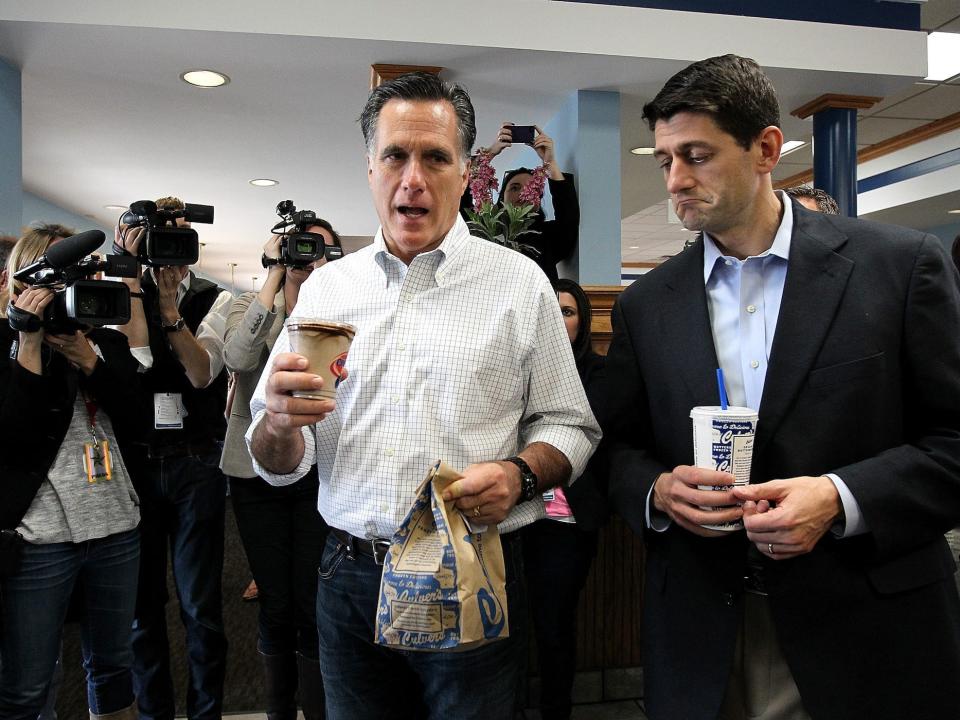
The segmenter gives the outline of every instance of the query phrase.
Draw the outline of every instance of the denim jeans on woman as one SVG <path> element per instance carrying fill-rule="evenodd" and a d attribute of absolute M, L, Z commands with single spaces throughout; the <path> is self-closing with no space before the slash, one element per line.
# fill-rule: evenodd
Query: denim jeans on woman
<path fill-rule="evenodd" d="M 0 677 L 0 716 L 5 720 L 35 719 L 43 708 L 60 651 L 62 628 L 74 589 L 81 593 L 81 639 L 89 708 L 94 714 L 107 714 L 127 708 L 133 703 L 131 630 L 136 594 L 139 558 L 139 539 L 136 529 L 81 543 L 59 543 L 25 546 L 19 573 L 2 581 L 2 629 L 0 647 L 4 661 Z"/>
<path fill-rule="evenodd" d="M 333 534 L 328 537 L 319 572 L 317 608 L 321 668 L 327 693 L 327 720 L 411 720 L 415 719 L 512 720 L 526 653 L 525 621 L 526 609 L 523 575 L 523 561 L 518 532 L 503 536 L 510 637 L 465 652 L 412 652 L 393 650 L 374 644 L 373 639 L 382 567 L 375 564 L 372 558 L 359 553 L 351 558 Z"/>

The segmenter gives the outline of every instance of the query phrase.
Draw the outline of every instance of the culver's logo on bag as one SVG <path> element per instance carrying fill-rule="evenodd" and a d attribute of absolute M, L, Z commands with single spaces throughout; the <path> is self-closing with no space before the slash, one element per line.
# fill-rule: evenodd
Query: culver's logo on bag
<path fill-rule="evenodd" d="M 461 475 L 439 460 L 421 484 L 408 514 L 394 536 L 384 563 L 377 614 L 375 638 L 378 644 L 410 650 L 431 651 L 452 651 L 469 649 L 509 636 L 504 561 L 498 530 L 493 526 L 480 533 L 473 533 L 454 503 L 442 501 L 442 491 Z"/>

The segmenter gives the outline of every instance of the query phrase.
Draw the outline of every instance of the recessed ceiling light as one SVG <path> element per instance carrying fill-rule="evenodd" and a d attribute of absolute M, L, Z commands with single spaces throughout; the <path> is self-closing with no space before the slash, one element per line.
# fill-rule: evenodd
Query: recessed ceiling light
<path fill-rule="evenodd" d="M 633 250 L 634 249 L 639 249 L 639 246 L 635 245 L 631 245 L 633 246 L 629 246 L 629 249 Z"/>
<path fill-rule="evenodd" d="M 782 147 L 781 152 L 781 157 L 790 153 L 798 149 L 807 143 L 804 141 L 794 140 L 790 140 L 785 142 Z"/>
<path fill-rule="evenodd" d="M 219 87 L 228 84 L 230 81 L 229 77 L 224 74 L 212 70 L 204 69 L 186 71 L 179 76 L 182 80 L 192 85 L 203 88 L 210 88 Z"/>
<path fill-rule="evenodd" d="M 960 214 L 960 209 L 958 209 L 948 210 L 948 214 Z"/>
<path fill-rule="evenodd" d="M 104 209 L 115 211 L 124 211 L 128 209 L 128 206 L 114 204 L 104 205 Z"/>
<path fill-rule="evenodd" d="M 630 150 L 631 153 L 637 155 L 651 155 L 655 152 L 653 147 L 635 147 Z"/>
<path fill-rule="evenodd" d="M 258 187 L 265 187 L 276 186 L 280 182 L 274 179 L 261 178 L 250 179 L 249 184 Z"/>
<path fill-rule="evenodd" d="M 925 80 L 942 81 L 954 76 L 960 74 L 960 34 L 944 32 L 936 32 L 928 34 L 928 74 Z"/>

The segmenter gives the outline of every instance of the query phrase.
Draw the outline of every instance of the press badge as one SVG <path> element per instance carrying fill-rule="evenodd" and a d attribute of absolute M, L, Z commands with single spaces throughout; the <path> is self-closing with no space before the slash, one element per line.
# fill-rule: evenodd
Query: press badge
<path fill-rule="evenodd" d="M 83 462 L 84 469 L 88 484 L 112 480 L 112 461 L 108 439 L 102 440 L 83 444 L 83 451 L 84 455 Z"/>
<path fill-rule="evenodd" d="M 154 393 L 154 428 L 158 430 L 167 429 L 183 429 L 183 419 L 186 414 L 180 393 Z"/>

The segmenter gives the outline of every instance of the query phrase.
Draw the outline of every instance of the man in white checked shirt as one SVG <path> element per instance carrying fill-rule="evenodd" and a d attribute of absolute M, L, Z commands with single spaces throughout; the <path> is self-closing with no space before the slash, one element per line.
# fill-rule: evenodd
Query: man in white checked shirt
<path fill-rule="evenodd" d="M 401 77 L 372 91 L 360 120 L 368 150 L 369 181 L 381 225 L 373 245 L 316 271 L 304 285 L 293 315 L 349 322 L 359 328 L 347 361 L 348 374 L 333 401 L 292 398 L 291 390 L 321 387 L 321 378 L 303 372 L 306 360 L 291 353 L 285 332 L 274 347 L 270 373 L 264 373 L 250 406 L 255 419 L 247 436 L 259 474 L 275 485 L 295 482 L 316 462 L 320 479 L 319 509 L 333 529 L 321 563 L 317 612 L 329 718 L 512 718 L 515 691 L 524 662 L 523 592 L 517 529 L 544 515 L 539 492 L 580 474 L 600 435 L 581 387 L 554 293 L 542 271 L 523 255 L 471 236 L 458 213 L 458 202 L 468 180 L 468 159 L 475 135 L 472 104 L 464 90 L 423 72 Z M 480 523 L 500 525 L 507 568 L 510 639 L 460 653 L 400 653 L 374 645 L 374 623 L 384 544 L 402 521 L 427 470 L 439 458 L 465 474 L 449 491 L 459 508 Z"/>

